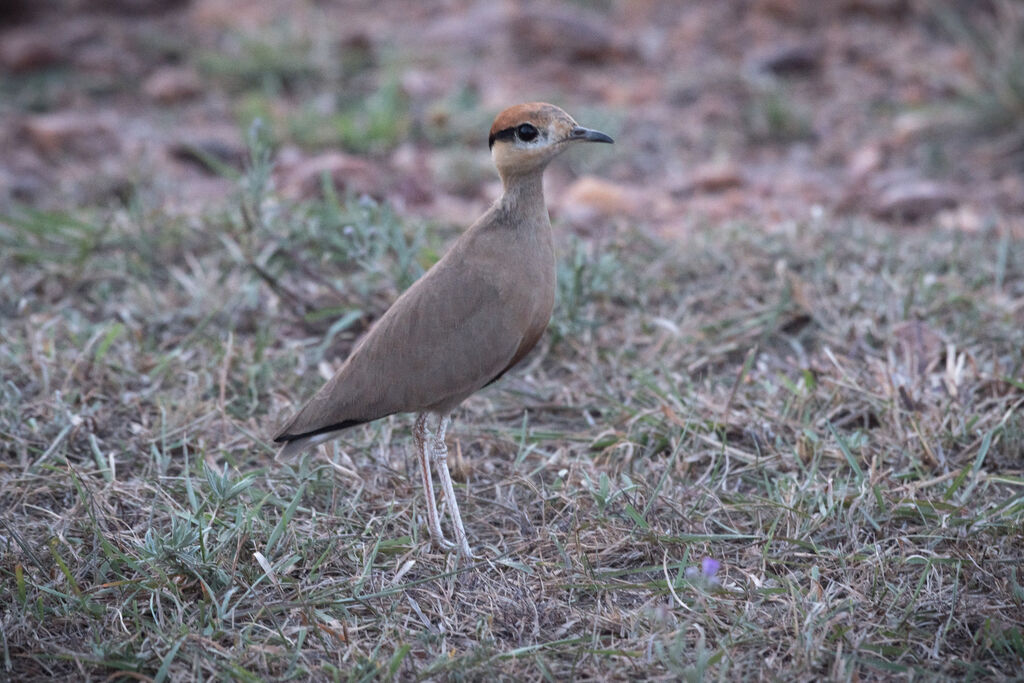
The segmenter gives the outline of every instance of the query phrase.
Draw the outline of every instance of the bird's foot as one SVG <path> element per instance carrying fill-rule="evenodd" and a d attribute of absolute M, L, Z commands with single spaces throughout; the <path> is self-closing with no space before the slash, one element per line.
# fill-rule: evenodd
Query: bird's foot
<path fill-rule="evenodd" d="M 465 538 L 459 539 L 459 543 L 454 543 L 443 536 L 435 536 L 431 535 L 431 545 L 438 550 L 444 552 L 456 552 L 458 555 L 470 560 L 478 559 L 473 554 Z"/>
<path fill-rule="evenodd" d="M 456 551 L 457 547 L 456 544 L 448 540 L 442 536 L 438 538 L 431 538 L 432 545 L 439 550 L 446 552 Z"/>

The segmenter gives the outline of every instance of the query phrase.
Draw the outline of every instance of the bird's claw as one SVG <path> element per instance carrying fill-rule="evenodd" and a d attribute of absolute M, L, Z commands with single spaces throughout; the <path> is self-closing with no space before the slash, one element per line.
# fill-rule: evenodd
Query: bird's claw
<path fill-rule="evenodd" d="M 456 544 L 453 543 L 442 537 L 440 538 L 433 538 L 431 543 L 440 550 L 445 551 L 451 551 L 456 550 Z"/>

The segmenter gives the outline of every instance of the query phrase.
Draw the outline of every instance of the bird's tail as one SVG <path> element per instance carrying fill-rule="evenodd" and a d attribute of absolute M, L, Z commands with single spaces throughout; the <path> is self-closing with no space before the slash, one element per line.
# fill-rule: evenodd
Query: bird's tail
<path fill-rule="evenodd" d="M 278 452 L 275 456 L 275 460 L 286 460 L 291 459 L 300 454 L 308 448 L 314 445 L 309 438 L 301 438 L 285 442 Z"/>
<path fill-rule="evenodd" d="M 337 431 L 305 437 L 296 438 L 285 442 L 275 457 L 275 460 L 280 460 L 293 458 L 308 449 L 335 438 L 339 435 Z"/>

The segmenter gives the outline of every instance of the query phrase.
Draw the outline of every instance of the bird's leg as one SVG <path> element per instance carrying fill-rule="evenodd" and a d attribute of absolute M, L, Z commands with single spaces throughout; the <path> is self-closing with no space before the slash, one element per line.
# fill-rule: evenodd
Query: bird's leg
<path fill-rule="evenodd" d="M 432 452 L 435 461 L 449 511 L 451 517 L 459 553 L 469 559 L 473 558 L 461 517 L 450 474 L 447 461 L 448 450 L 445 441 L 445 433 L 450 423 L 450 416 L 444 414 L 440 419 L 437 431 L 434 436 Z"/>
<path fill-rule="evenodd" d="M 427 517 L 429 534 L 433 543 L 441 549 L 451 549 L 455 546 L 445 539 L 441 528 L 427 452 L 428 447 L 432 447 L 431 436 L 427 428 L 428 413 L 422 413 L 417 416 L 413 431 L 414 440 L 419 460 L 426 503 Z"/>

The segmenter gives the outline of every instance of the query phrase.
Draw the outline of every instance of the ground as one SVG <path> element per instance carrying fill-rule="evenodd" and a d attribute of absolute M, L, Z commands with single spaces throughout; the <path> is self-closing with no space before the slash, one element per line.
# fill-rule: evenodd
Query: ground
<path fill-rule="evenodd" d="M 0 673 L 13 680 L 126 678 L 353 679 L 772 679 L 1013 678 L 1024 668 L 1024 417 L 1024 7 L 1019 3 L 892 0 L 536 3 L 436 1 L 238 3 L 231 0 L 69 0 L 45 6 L 9 2 L 0 24 Z M 429 549 L 407 415 L 350 430 L 336 446 L 280 463 L 267 437 L 337 367 L 360 335 L 501 191 L 485 148 L 490 119 L 505 105 L 534 99 L 554 102 L 617 143 L 571 153 L 550 168 L 546 188 L 560 250 L 558 308 L 542 344 L 516 371 L 459 407 L 448 444 L 475 561 Z"/>

